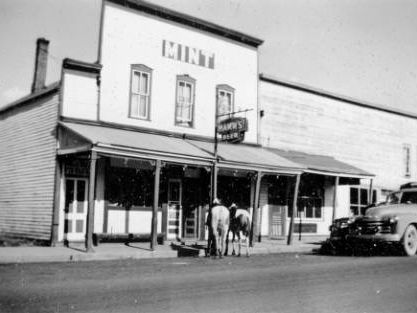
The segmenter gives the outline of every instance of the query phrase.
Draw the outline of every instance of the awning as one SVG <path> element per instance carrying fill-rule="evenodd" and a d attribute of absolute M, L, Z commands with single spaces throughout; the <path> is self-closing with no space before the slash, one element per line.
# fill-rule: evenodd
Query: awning
<path fill-rule="evenodd" d="M 78 145 L 61 145 L 58 154 L 68 154 L 85 150 L 93 150 L 99 153 L 104 154 L 151 159 L 159 159 L 164 161 L 189 164 L 208 165 L 212 165 L 214 159 L 212 155 L 193 145 L 181 138 L 141 132 L 111 127 L 87 124 L 83 124 L 68 122 L 60 122 L 59 125 L 80 139 Z M 76 138 L 70 142 L 78 142 Z"/>
<path fill-rule="evenodd" d="M 300 164 L 306 168 L 304 172 L 320 174 L 324 175 L 345 177 L 354 178 L 371 178 L 376 176 L 372 174 L 356 167 L 346 163 L 338 160 L 330 156 L 310 154 L 305 153 L 296 151 L 288 151 L 279 149 L 269 148 L 267 149 L 269 150 L 277 155 L 287 159 L 293 162 Z"/>
<path fill-rule="evenodd" d="M 260 146 L 244 144 L 222 143 L 218 143 L 217 153 L 218 161 L 218 166 L 221 168 L 227 168 L 248 170 L 255 171 L 260 171 L 268 173 L 295 174 L 298 174 L 302 172 L 304 167 L 278 155 Z M 209 153 L 214 154 L 214 144 L 210 142 L 206 142 L 191 140 L 187 141 Z"/>

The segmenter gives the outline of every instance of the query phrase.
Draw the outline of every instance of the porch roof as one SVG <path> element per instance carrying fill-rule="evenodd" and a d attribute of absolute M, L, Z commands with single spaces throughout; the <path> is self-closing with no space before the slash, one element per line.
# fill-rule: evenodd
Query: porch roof
<path fill-rule="evenodd" d="M 83 146 L 85 150 L 94 150 L 100 153 L 105 154 L 152 159 L 160 159 L 164 161 L 191 164 L 211 165 L 214 159 L 212 155 L 187 142 L 187 141 L 181 138 L 161 135 L 105 126 L 70 122 L 59 122 L 59 125 L 84 141 L 84 144 L 79 143 L 71 147 L 66 147 L 62 146 L 58 152 L 60 154 L 78 153 Z"/>
<path fill-rule="evenodd" d="M 303 152 L 295 151 L 290 151 L 272 148 L 267 148 L 272 152 L 278 155 L 291 161 L 302 165 L 306 168 L 304 172 L 314 173 L 319 174 L 331 176 L 336 176 L 354 178 L 371 178 L 375 176 L 375 175 L 349 164 L 338 160 L 334 157 L 322 155 L 308 154 Z"/>
<path fill-rule="evenodd" d="M 244 144 L 222 143 L 222 142 L 218 144 L 217 156 L 218 158 L 218 166 L 221 168 L 231 168 L 266 172 L 288 174 L 298 174 L 302 172 L 304 168 L 304 166 L 282 157 L 260 146 L 254 145 Z M 210 142 L 197 141 L 193 140 L 189 140 L 187 141 L 203 150 L 210 153 L 214 154 L 214 144 Z"/>

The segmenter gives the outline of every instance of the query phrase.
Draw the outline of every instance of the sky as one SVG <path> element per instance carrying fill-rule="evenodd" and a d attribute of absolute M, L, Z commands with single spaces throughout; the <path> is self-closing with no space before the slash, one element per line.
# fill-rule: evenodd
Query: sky
<path fill-rule="evenodd" d="M 259 49 L 259 71 L 283 80 L 305 85 L 352 98 L 417 114 L 417 0 L 200 0 L 148 0 L 154 3 L 252 35 L 264 40 L 264 44 Z M 89 62 L 97 61 L 99 22 L 101 0 L 0 0 L 0 107 L 29 93 L 33 77 L 36 38 L 43 37 L 50 39 L 47 84 L 59 80 L 62 60 L 67 57 Z"/>

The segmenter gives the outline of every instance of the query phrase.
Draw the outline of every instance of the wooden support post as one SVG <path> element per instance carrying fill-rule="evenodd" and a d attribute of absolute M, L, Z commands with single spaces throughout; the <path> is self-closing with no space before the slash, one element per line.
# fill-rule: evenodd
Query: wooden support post
<path fill-rule="evenodd" d="M 259 229 L 258 225 L 259 205 L 260 184 L 261 183 L 262 175 L 261 171 L 258 171 L 256 177 L 255 194 L 253 211 L 252 222 L 252 229 L 250 241 L 252 247 L 253 245 L 253 237 L 257 237 L 258 243 L 260 240 Z"/>
<path fill-rule="evenodd" d="M 211 179 L 211 201 L 210 205 L 212 205 L 215 198 L 217 198 L 217 189 L 218 173 L 218 169 L 216 161 L 213 165 Z"/>
<path fill-rule="evenodd" d="M 339 176 L 336 176 L 335 179 L 334 191 L 333 196 L 333 203 L 332 220 L 332 224 L 334 221 L 336 216 L 337 200 L 337 191 L 339 183 Z"/>
<path fill-rule="evenodd" d="M 56 246 L 58 239 L 59 217 L 60 202 L 61 196 L 61 188 L 62 184 L 61 183 L 62 179 L 63 167 L 59 159 L 57 158 L 56 160 L 55 179 L 54 205 L 53 214 L 53 219 L 51 237 L 51 246 Z"/>
<path fill-rule="evenodd" d="M 289 228 L 288 238 L 287 241 L 287 245 L 291 245 L 292 243 L 294 228 L 294 223 L 295 215 L 297 208 L 298 191 L 300 182 L 300 178 L 301 174 L 298 174 L 296 177 L 295 189 L 294 190 L 293 202 L 291 218 Z"/>
<path fill-rule="evenodd" d="M 150 248 L 152 251 L 156 249 L 155 248 L 157 243 L 157 218 L 158 214 L 159 196 L 160 178 L 161 164 L 161 160 L 156 160 L 155 172 L 154 181 L 154 192 L 153 207 L 152 216 L 151 235 L 151 239 Z"/>
<path fill-rule="evenodd" d="M 97 164 L 97 152 L 91 150 L 90 161 L 89 179 L 88 200 L 87 225 L 86 238 L 85 244 L 87 252 L 94 252 L 93 247 L 93 239 L 94 217 L 95 193 L 96 168 Z"/>
<path fill-rule="evenodd" d="M 368 205 L 373 204 L 373 180 L 371 177 L 370 182 L 369 192 L 368 201 Z"/>

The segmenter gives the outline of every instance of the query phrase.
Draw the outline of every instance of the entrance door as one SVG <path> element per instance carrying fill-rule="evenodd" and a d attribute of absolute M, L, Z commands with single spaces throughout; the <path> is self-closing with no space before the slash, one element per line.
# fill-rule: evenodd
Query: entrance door
<path fill-rule="evenodd" d="M 183 214 L 186 215 L 184 221 L 184 237 L 187 238 L 197 238 L 197 227 L 198 223 L 197 219 L 198 215 L 197 212 L 198 208 L 193 208 Z"/>
<path fill-rule="evenodd" d="M 86 229 L 86 220 L 88 204 L 87 197 L 87 179 L 77 178 L 67 178 L 66 181 L 65 204 L 65 228 L 64 230 L 67 241 L 81 241 L 85 239 Z"/>
<path fill-rule="evenodd" d="M 181 230 L 182 210 L 181 206 L 182 194 L 182 184 L 181 180 L 177 179 L 170 179 L 168 183 L 168 211 L 167 224 L 168 222 L 167 229 L 168 233 L 167 235 L 167 239 L 174 239 L 181 238 Z"/>

